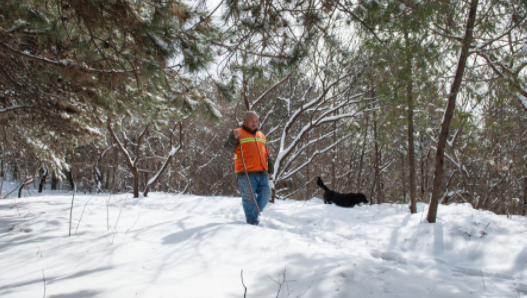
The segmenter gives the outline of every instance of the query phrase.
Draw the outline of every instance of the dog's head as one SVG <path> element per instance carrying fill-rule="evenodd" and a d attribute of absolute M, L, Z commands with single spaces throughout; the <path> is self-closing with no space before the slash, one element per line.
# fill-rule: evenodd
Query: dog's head
<path fill-rule="evenodd" d="M 365 195 L 362 195 L 360 199 L 358 206 L 359 204 L 359 206 L 365 204 L 369 204 L 369 201 L 367 200 Z"/>

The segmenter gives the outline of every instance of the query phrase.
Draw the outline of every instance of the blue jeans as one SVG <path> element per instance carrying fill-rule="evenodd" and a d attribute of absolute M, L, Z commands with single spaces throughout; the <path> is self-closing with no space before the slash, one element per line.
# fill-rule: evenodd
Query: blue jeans
<path fill-rule="evenodd" d="M 267 174 L 248 174 L 250 182 L 255 198 L 257 205 L 261 213 L 268 203 L 271 196 L 271 192 L 269 184 L 269 178 Z M 236 179 L 238 179 L 239 188 L 242 195 L 242 204 L 243 208 L 246 218 L 247 223 L 255 225 L 259 224 L 258 217 L 258 213 L 255 206 L 250 190 L 246 176 L 240 176 Z"/>

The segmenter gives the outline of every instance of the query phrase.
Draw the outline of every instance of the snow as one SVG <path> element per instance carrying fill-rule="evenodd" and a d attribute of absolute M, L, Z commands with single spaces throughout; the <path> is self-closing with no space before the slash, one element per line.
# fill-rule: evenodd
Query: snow
<path fill-rule="evenodd" d="M 67 237 L 71 193 L 46 191 L 42 194 L 31 193 L 31 197 L 19 199 L 7 198 L 0 201 L 0 297 L 243 297 L 242 269 L 248 297 L 277 297 L 280 282 L 284 283 L 278 297 L 520 297 L 527 295 L 527 221 L 525 217 L 507 217 L 473 209 L 467 204 L 440 205 L 437 224 L 426 224 L 426 204 L 418 204 L 418 214 L 410 214 L 407 206 L 394 204 L 363 206 L 348 209 L 323 204 L 317 199 L 306 201 L 279 201 L 264 210 L 260 226 L 245 225 L 240 197 L 209 197 L 160 193 L 151 193 L 149 197 L 133 200 L 130 194 L 76 194 L 72 229 L 77 234 Z M 107 226 L 107 201 L 109 201 L 109 230 Z"/>
<path fill-rule="evenodd" d="M 207 107 L 212 114 L 217 118 L 222 118 L 222 116 L 221 112 L 217 109 L 215 104 L 210 99 L 206 98 L 205 97 L 204 101 Z"/>
<path fill-rule="evenodd" d="M 0 114 L 2 114 L 12 110 L 21 109 L 19 108 L 23 108 L 26 106 L 20 105 L 15 105 L 17 106 L 12 106 L 7 108 L 1 109 L 0 110 Z"/>
<path fill-rule="evenodd" d="M 181 148 L 181 146 L 176 147 L 172 146 L 171 150 L 169 153 L 165 162 L 165 165 L 161 167 L 159 171 L 148 181 L 147 185 L 149 186 L 153 184 L 163 172 L 166 167 L 166 165 L 170 160 Z"/>
<path fill-rule="evenodd" d="M 98 129 L 97 128 L 89 127 L 88 126 L 83 128 L 88 131 L 93 135 L 97 135 L 101 136 L 102 135 Z"/>
<path fill-rule="evenodd" d="M 147 33 L 150 38 L 152 38 L 152 39 L 156 45 L 157 46 L 160 48 L 168 50 L 169 49 L 169 45 L 164 41 L 153 33 L 147 32 L 149 33 Z"/>
<path fill-rule="evenodd" d="M 527 109 L 527 98 L 524 96 L 518 93 L 517 94 L 517 95 L 524 107 Z"/>

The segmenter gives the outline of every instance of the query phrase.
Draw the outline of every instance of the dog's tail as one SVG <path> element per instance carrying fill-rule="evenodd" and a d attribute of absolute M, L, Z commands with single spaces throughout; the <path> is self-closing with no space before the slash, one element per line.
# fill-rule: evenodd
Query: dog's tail
<path fill-rule="evenodd" d="M 330 190 L 329 189 L 327 186 L 325 186 L 321 178 L 319 177 L 318 176 L 317 185 L 320 187 L 326 191 L 326 192 Z"/>

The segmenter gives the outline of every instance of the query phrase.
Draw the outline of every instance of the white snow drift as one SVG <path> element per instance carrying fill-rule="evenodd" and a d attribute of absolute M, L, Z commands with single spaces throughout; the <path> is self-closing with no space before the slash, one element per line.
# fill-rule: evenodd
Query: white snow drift
<path fill-rule="evenodd" d="M 50 192 L 21 199 L 4 199 L 0 201 L 0 297 L 86 298 L 91 297 L 244 297 L 241 270 L 248 297 L 460 297 L 527 297 L 527 218 L 499 216 L 490 212 L 474 210 L 467 204 L 440 206 L 438 224 L 425 224 L 427 205 L 418 205 L 419 213 L 412 216 L 406 206 L 386 204 L 347 209 L 322 204 L 316 199 L 307 202 L 279 201 L 264 211 L 260 226 L 245 225 L 240 198 L 226 197 L 207 197 L 153 193 L 148 198 L 134 199 L 128 194 L 76 195 L 71 238 L 67 237 L 71 193 Z"/>

